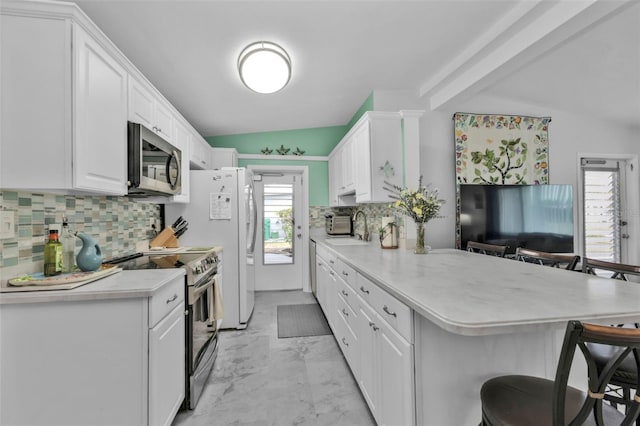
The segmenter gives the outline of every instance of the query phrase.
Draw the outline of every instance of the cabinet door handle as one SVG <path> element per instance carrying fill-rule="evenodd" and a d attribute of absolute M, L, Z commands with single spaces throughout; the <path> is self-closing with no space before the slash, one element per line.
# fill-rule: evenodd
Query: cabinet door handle
<path fill-rule="evenodd" d="M 344 291 L 346 290 L 341 290 L 341 292 L 344 296 L 348 297 L 349 296 L 348 292 Z"/>
<path fill-rule="evenodd" d="M 370 321 L 369 322 L 369 326 L 373 328 L 374 331 L 376 331 L 380 328 L 376 326 L 374 322 Z"/>
<path fill-rule="evenodd" d="M 386 304 L 385 306 L 384 304 L 383 308 L 384 312 L 391 316 L 396 317 L 397 317 L 397 314 L 394 312 L 390 311 Z"/>
<path fill-rule="evenodd" d="M 346 276 L 350 275 L 345 271 L 344 271 L 341 273 L 345 276 Z"/>
<path fill-rule="evenodd" d="M 349 316 L 349 314 L 343 307 L 342 312 L 345 317 L 347 317 Z"/>
<path fill-rule="evenodd" d="M 334 276 L 335 275 L 333 271 L 330 271 L 330 275 Z"/>
<path fill-rule="evenodd" d="M 175 294 L 169 299 L 167 299 L 166 303 L 168 304 L 174 301 L 179 297 L 177 296 L 179 295 Z"/>
<path fill-rule="evenodd" d="M 335 262 L 332 260 L 329 261 L 330 264 L 334 264 Z"/>
<path fill-rule="evenodd" d="M 362 285 L 360 288 L 360 289 L 363 293 L 368 294 L 370 294 L 370 291 L 366 290 Z"/>
<path fill-rule="evenodd" d="M 342 343 L 346 346 L 348 347 L 349 345 L 346 341 L 346 340 L 343 336 L 342 341 Z"/>

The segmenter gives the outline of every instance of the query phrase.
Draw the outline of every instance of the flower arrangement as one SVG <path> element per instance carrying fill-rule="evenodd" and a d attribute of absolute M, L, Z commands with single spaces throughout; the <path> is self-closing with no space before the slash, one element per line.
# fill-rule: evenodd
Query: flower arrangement
<path fill-rule="evenodd" d="M 412 218 L 416 225 L 416 243 L 414 253 L 419 254 L 425 254 L 427 251 L 424 244 L 424 223 L 437 216 L 442 205 L 445 201 L 439 198 L 438 189 L 430 189 L 430 184 L 425 187 L 422 183 L 423 176 L 420 176 L 417 190 L 410 189 L 397 186 L 385 181 L 388 186 L 384 188 L 391 192 L 390 197 L 396 201 L 390 205 L 404 214 Z"/>
<path fill-rule="evenodd" d="M 392 193 L 388 196 L 396 201 L 390 206 L 410 217 L 417 223 L 424 223 L 437 216 L 442 205 L 445 201 L 439 198 L 438 189 L 430 189 L 430 184 L 424 186 L 422 182 L 423 177 L 420 176 L 417 190 L 404 188 L 385 182 L 389 186 L 384 188 Z"/>

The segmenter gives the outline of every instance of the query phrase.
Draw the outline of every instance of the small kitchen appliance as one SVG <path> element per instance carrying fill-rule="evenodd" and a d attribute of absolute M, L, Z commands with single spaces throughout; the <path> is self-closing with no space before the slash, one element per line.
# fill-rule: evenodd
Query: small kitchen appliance
<path fill-rule="evenodd" d="M 181 190 L 181 182 L 182 152 L 161 137 L 155 132 L 138 123 L 128 122 L 128 196 L 133 197 L 163 196 L 178 194 Z"/>
<path fill-rule="evenodd" d="M 216 288 L 219 284 L 219 269 L 220 259 L 215 249 L 193 252 L 186 249 L 187 253 L 150 255 L 145 255 L 138 253 L 123 257 L 109 260 L 104 263 L 115 264 L 125 270 L 180 268 L 184 268 L 186 272 L 185 285 L 186 316 L 185 343 L 186 360 L 185 383 L 185 400 L 183 404 L 183 408 L 194 409 L 203 390 L 216 358 L 218 349 L 218 326 L 215 317 L 214 307 L 216 303 Z"/>
<path fill-rule="evenodd" d="M 351 235 L 353 231 L 353 227 L 352 220 L 350 215 L 341 215 L 329 214 L 325 216 L 326 220 L 325 228 L 328 235 Z"/>

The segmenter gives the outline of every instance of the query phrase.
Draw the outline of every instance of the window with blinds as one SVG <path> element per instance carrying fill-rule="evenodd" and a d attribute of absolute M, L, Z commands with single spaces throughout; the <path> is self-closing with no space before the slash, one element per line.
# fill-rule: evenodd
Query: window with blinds
<path fill-rule="evenodd" d="M 614 262 L 620 262 L 621 250 L 620 214 L 621 210 L 620 171 L 618 162 L 609 160 L 592 160 L 584 159 L 582 166 L 583 173 L 584 209 L 584 237 L 585 257 Z"/>

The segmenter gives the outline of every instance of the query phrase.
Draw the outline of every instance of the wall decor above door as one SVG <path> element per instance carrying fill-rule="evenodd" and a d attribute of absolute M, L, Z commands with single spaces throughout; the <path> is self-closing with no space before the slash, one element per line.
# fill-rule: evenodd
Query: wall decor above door
<path fill-rule="evenodd" d="M 517 115 L 497 115 L 464 113 L 458 112 L 453 115 L 455 138 L 456 183 L 461 184 L 547 184 L 549 175 L 548 144 L 548 126 L 551 121 L 551 117 L 533 117 Z"/>

